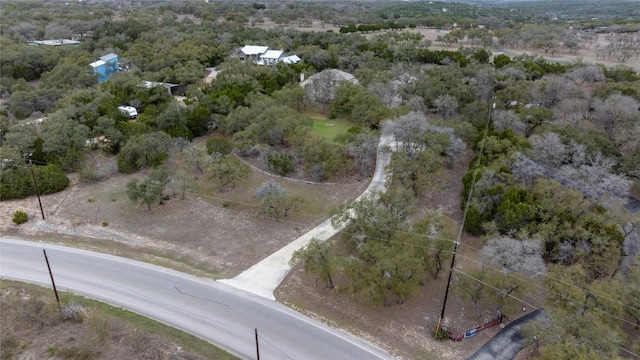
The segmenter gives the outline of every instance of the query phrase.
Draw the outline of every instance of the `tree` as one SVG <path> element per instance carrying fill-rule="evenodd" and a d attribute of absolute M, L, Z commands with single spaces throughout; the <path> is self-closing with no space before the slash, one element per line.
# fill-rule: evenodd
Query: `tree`
<path fill-rule="evenodd" d="M 547 296 L 547 302 L 545 307 L 546 319 L 528 324 L 523 331 L 523 336 L 528 339 L 535 337 L 539 340 L 541 359 L 572 358 L 597 359 L 606 358 L 616 358 L 625 335 L 620 326 L 625 314 L 625 305 L 629 303 L 627 297 L 629 288 L 633 288 L 635 284 L 624 280 L 622 276 L 588 282 L 589 274 L 581 265 L 566 266 L 552 264 L 549 268 L 549 276 L 544 277 Z"/>
<path fill-rule="evenodd" d="M 564 98 L 571 97 L 574 92 L 575 84 L 569 79 L 563 76 L 551 75 L 547 75 L 542 80 L 538 81 L 532 91 L 531 95 L 535 103 L 545 107 L 552 107 Z"/>
<path fill-rule="evenodd" d="M 396 186 L 404 187 L 411 190 L 414 196 L 421 196 L 428 187 L 435 187 L 437 180 L 442 173 L 441 170 L 443 161 L 439 155 L 430 149 L 426 149 L 412 156 L 408 153 L 404 152 L 397 152 L 393 154 L 392 161 L 390 165 L 393 183 Z"/>
<path fill-rule="evenodd" d="M 336 270 L 337 264 L 332 245 L 330 241 L 322 242 L 314 238 L 303 248 L 295 251 L 289 263 L 293 266 L 300 261 L 304 261 L 304 271 L 316 274 L 324 282 L 326 287 L 332 289 L 335 287 L 333 282 L 332 275 Z"/>
<path fill-rule="evenodd" d="M 37 93 L 33 90 L 17 90 L 12 93 L 9 102 L 9 110 L 13 113 L 15 117 L 19 119 L 23 119 L 31 115 L 36 109 L 36 103 Z"/>
<path fill-rule="evenodd" d="M 332 115 L 344 115 L 349 117 L 351 121 L 359 126 L 366 127 L 374 127 L 378 125 L 379 121 L 385 117 L 388 112 L 387 108 L 376 96 L 369 93 L 363 86 L 349 82 L 341 82 L 337 88 L 334 100 L 332 102 Z"/>
<path fill-rule="evenodd" d="M 295 166 L 291 155 L 284 153 L 275 152 L 271 152 L 266 156 L 266 160 L 269 170 L 270 170 L 281 176 L 286 176 L 290 173 L 295 170 Z"/>
<path fill-rule="evenodd" d="M 403 115 L 392 121 L 385 123 L 383 127 L 383 134 L 393 136 L 396 142 L 397 150 L 401 150 L 413 156 L 415 154 L 421 151 L 424 147 L 423 139 L 428 127 L 425 115 L 418 112 L 410 112 L 409 114 Z"/>
<path fill-rule="evenodd" d="M 511 110 L 493 110 L 491 116 L 492 125 L 496 131 L 510 130 L 516 135 L 522 136 L 526 134 L 527 126 L 516 113 Z"/>
<path fill-rule="evenodd" d="M 415 234 L 417 246 L 421 248 L 425 254 L 425 258 L 428 259 L 426 266 L 427 271 L 436 279 L 443 268 L 445 262 L 451 258 L 454 246 L 454 240 L 453 225 L 445 215 L 440 211 L 428 211 L 424 212 L 422 218 L 415 222 L 412 227 L 412 234 Z"/>
<path fill-rule="evenodd" d="M 190 140 L 194 137 L 187 125 L 187 111 L 175 101 L 169 104 L 164 111 L 157 115 L 156 120 L 158 129 L 165 132 L 173 137 L 181 137 Z"/>
<path fill-rule="evenodd" d="M 383 81 L 375 81 L 368 85 L 367 90 L 369 93 L 374 95 L 384 104 L 388 107 L 391 108 L 395 99 L 397 98 L 398 92 L 395 84 L 391 81 L 381 82 Z"/>
<path fill-rule="evenodd" d="M 125 144 L 118 155 L 118 168 L 120 172 L 133 172 L 145 166 L 158 166 L 165 160 L 168 155 L 168 151 L 172 142 L 170 137 L 165 132 L 152 132 L 136 136 L 129 139 Z"/>
<path fill-rule="evenodd" d="M 261 200 L 260 205 L 260 214 L 278 219 L 282 217 L 287 217 L 290 212 L 299 210 L 304 203 L 304 199 L 298 196 L 292 195 L 287 195 L 286 191 L 277 183 L 269 181 L 260 185 L 255 191 L 255 195 Z"/>
<path fill-rule="evenodd" d="M 495 70 L 491 67 L 481 67 L 477 72 L 474 78 L 476 86 L 476 93 L 478 97 L 478 100 L 487 101 L 493 97 L 494 93 L 494 89 L 496 82 L 496 74 Z"/>
<path fill-rule="evenodd" d="M 137 179 L 133 179 L 127 183 L 127 195 L 129 199 L 135 203 L 140 203 L 146 206 L 148 211 L 152 213 L 151 204 L 157 202 L 161 202 L 166 185 L 172 180 L 166 168 L 158 168 L 150 171 L 146 179 L 141 182 Z"/>
<path fill-rule="evenodd" d="M 63 190 L 67 188 L 70 182 L 69 179 L 61 168 L 53 164 L 49 164 L 45 166 L 39 166 L 35 168 L 35 172 L 37 180 L 38 188 L 39 193 L 43 195 L 52 194 Z"/>
<path fill-rule="evenodd" d="M 375 166 L 378 143 L 378 137 L 370 131 L 364 131 L 356 133 L 352 140 L 347 143 L 347 153 L 352 157 L 354 166 L 359 172 L 361 176 L 367 176 L 371 174 Z"/>
<path fill-rule="evenodd" d="M 316 181 L 323 181 L 328 179 L 341 170 L 345 170 L 347 163 L 342 150 L 340 144 L 331 143 L 323 138 L 317 137 L 312 137 L 302 145 L 301 154 L 305 169 L 312 178 Z"/>
<path fill-rule="evenodd" d="M 458 103 L 457 99 L 453 96 L 448 94 L 444 94 L 437 97 L 433 102 L 433 104 L 436 108 L 437 112 L 441 114 L 441 115 L 445 120 L 450 118 L 457 113 L 458 107 Z"/>
<path fill-rule="evenodd" d="M 233 149 L 233 145 L 230 141 L 225 138 L 218 137 L 214 137 L 207 140 L 206 145 L 207 154 L 211 155 L 214 153 L 218 153 L 224 155 L 230 154 Z"/>
<path fill-rule="evenodd" d="M 338 80 L 333 70 L 326 70 L 316 75 L 305 85 L 305 95 L 310 101 L 318 103 L 322 105 L 323 112 L 326 116 L 328 103 L 335 98 L 337 81 Z"/>
<path fill-rule="evenodd" d="M 506 274 L 518 272 L 533 275 L 543 274 L 546 273 L 546 266 L 542 258 L 542 251 L 540 241 L 527 239 L 516 239 L 511 237 L 501 236 L 503 237 L 492 238 L 488 240 L 486 245 L 482 248 L 482 254 L 488 259 L 500 267 L 500 271 Z"/>
<path fill-rule="evenodd" d="M 50 23 L 46 25 L 44 30 L 45 32 L 45 37 L 48 39 L 59 40 L 61 43 L 63 39 L 69 39 L 72 35 L 72 31 L 68 27 L 54 22 L 55 23 Z"/>
<path fill-rule="evenodd" d="M 209 178 L 219 184 L 219 192 L 235 189 L 236 184 L 247 179 L 251 173 L 251 169 L 250 166 L 244 163 L 235 157 L 227 157 L 213 163 L 209 169 Z"/>
<path fill-rule="evenodd" d="M 634 98 L 617 93 L 610 95 L 605 101 L 599 100 L 595 104 L 594 120 L 601 125 L 611 140 L 615 142 L 616 146 L 621 147 L 626 145 L 630 142 L 636 140 L 640 134 L 640 102 Z"/>
<path fill-rule="evenodd" d="M 471 270 L 465 271 L 459 270 L 455 271 L 457 275 L 452 285 L 453 290 L 457 293 L 461 294 L 463 298 L 467 298 L 476 306 L 476 315 L 479 319 L 481 316 L 480 305 L 482 300 L 486 297 L 486 293 L 489 291 L 486 286 L 485 278 L 486 272 L 480 268 L 476 270 Z"/>
<path fill-rule="evenodd" d="M 529 108 L 523 108 L 519 110 L 519 114 L 522 120 L 527 126 L 527 128 L 525 132 L 525 136 L 528 137 L 534 133 L 535 129 L 544 124 L 548 123 L 553 117 L 553 112 L 547 108 L 539 106 L 533 106 Z"/>

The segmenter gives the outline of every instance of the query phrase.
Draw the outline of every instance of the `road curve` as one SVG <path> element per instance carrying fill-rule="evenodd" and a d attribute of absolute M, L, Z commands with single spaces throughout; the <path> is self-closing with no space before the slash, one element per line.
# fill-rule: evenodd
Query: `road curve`
<path fill-rule="evenodd" d="M 258 328 L 261 357 L 265 359 L 392 359 L 389 355 L 369 344 L 346 333 L 333 329 L 277 303 L 209 279 L 200 278 L 158 266 L 119 257 L 51 244 L 30 242 L 4 237 L 0 239 L 0 278 L 51 286 L 42 250 L 46 249 L 58 290 L 76 293 L 114 305 L 162 322 L 192 334 L 223 348 L 242 358 L 255 359 L 255 340 L 254 329 Z"/>

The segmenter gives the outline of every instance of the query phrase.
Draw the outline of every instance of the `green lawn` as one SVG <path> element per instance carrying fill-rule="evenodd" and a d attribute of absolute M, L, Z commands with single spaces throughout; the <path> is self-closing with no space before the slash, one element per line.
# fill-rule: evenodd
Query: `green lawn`
<path fill-rule="evenodd" d="M 337 119 L 332 119 L 320 118 L 313 116 L 313 123 L 312 132 L 321 136 L 331 141 L 333 141 L 337 135 L 348 133 L 346 131 L 354 125 L 350 122 L 345 120 Z"/>

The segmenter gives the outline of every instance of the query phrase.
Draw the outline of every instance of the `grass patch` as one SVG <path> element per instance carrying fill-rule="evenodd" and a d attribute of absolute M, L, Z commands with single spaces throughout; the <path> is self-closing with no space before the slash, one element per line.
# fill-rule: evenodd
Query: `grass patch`
<path fill-rule="evenodd" d="M 339 119 L 328 119 L 323 117 L 315 116 L 310 116 L 313 118 L 313 122 L 312 133 L 316 134 L 328 140 L 333 141 L 335 140 L 336 136 L 346 134 L 349 129 L 354 126 L 351 122 L 345 120 Z"/>

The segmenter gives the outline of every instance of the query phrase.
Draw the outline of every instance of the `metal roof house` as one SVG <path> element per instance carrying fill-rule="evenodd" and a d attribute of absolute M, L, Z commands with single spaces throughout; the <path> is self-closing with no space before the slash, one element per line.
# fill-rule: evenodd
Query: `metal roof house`
<path fill-rule="evenodd" d="M 296 55 L 292 55 L 290 56 L 286 56 L 282 58 L 281 57 L 281 62 L 285 63 L 286 64 L 295 64 L 301 61 L 301 58 Z"/>
<path fill-rule="evenodd" d="M 268 51 L 269 47 L 265 46 L 245 45 L 244 47 L 240 48 L 236 56 L 243 61 L 255 61 L 259 60 L 260 56 Z"/>
<path fill-rule="evenodd" d="M 111 53 L 100 57 L 100 59 L 96 61 L 89 64 L 89 65 L 98 76 L 98 82 L 102 83 L 106 81 L 115 73 L 119 72 L 120 68 L 117 54 Z"/>
<path fill-rule="evenodd" d="M 53 40 L 42 40 L 30 41 L 26 43 L 29 45 L 36 45 L 34 46 L 42 45 L 50 46 L 71 45 L 76 45 L 80 44 L 80 41 L 73 40 L 67 39 L 55 39 Z"/>
<path fill-rule="evenodd" d="M 169 83 L 161 82 L 143 81 L 138 85 L 141 87 L 148 89 L 158 86 L 164 87 L 169 95 L 175 95 L 181 92 L 181 86 L 178 84 Z"/>
<path fill-rule="evenodd" d="M 236 49 L 231 55 L 232 57 L 236 57 L 245 62 L 250 61 L 258 65 L 274 65 L 283 62 L 286 64 L 294 64 L 302 60 L 297 55 L 287 56 L 283 50 L 272 50 L 267 46 L 244 45 L 244 47 Z"/>
<path fill-rule="evenodd" d="M 282 50 L 267 50 L 266 52 L 260 55 L 260 59 L 256 62 L 259 65 L 271 65 L 276 64 L 281 61 L 281 60 L 284 55 L 284 51 Z"/>

